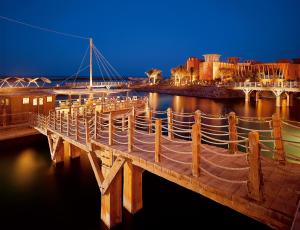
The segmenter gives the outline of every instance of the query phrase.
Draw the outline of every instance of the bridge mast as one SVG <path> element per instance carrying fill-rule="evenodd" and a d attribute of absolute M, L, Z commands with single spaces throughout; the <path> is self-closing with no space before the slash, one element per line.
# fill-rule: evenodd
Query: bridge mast
<path fill-rule="evenodd" d="M 92 65 L 92 60 L 93 46 L 93 41 L 91 37 L 90 40 L 90 87 L 94 86 L 93 85 L 92 74 L 93 74 Z"/>

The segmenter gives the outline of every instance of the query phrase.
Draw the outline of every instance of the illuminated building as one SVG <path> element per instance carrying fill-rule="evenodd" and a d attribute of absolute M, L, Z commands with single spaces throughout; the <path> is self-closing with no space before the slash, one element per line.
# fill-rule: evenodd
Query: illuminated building
<path fill-rule="evenodd" d="M 196 57 L 189 57 L 187 60 L 185 65 L 174 68 L 171 72 L 172 76 L 174 77 L 175 85 L 184 85 L 190 83 L 196 83 L 200 81 L 207 81 L 220 80 L 224 82 L 229 81 L 260 81 L 264 83 L 288 81 L 300 81 L 300 59 L 295 59 L 291 60 L 287 59 L 281 59 L 275 62 L 269 63 L 262 63 L 251 60 L 240 61 L 240 58 L 236 57 L 230 57 L 225 61 L 220 61 L 220 54 L 205 54 L 203 60 Z"/>

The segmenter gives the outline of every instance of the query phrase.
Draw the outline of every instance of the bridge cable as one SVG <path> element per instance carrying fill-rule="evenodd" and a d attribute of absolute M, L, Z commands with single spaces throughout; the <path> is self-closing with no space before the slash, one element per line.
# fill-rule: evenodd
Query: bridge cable
<path fill-rule="evenodd" d="M 31 24 L 21 21 L 17 20 L 7 17 L 0 15 L 0 19 L 15 23 L 19 24 L 35 29 L 47 32 L 58 34 L 63 36 L 75 38 L 80 39 L 89 40 L 89 38 L 88 37 L 84 37 L 82 36 L 69 33 L 62 32 L 47 28 Z"/>

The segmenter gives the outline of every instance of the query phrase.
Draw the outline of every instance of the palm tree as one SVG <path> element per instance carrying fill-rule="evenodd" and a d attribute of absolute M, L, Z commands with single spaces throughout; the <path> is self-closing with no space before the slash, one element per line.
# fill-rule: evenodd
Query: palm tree
<path fill-rule="evenodd" d="M 157 84 L 162 78 L 162 74 L 161 76 L 162 71 L 158 69 L 151 69 L 148 71 L 144 73 L 148 76 L 149 80 L 150 83 Z"/>

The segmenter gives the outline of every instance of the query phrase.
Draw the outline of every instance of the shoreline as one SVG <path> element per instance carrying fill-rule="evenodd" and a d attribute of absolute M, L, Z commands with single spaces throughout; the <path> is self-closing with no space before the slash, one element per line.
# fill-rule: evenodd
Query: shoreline
<path fill-rule="evenodd" d="M 155 93 L 160 93 L 173 95 L 184 96 L 188 96 L 201 98 L 216 99 L 239 99 L 244 98 L 244 94 L 242 91 L 227 89 L 223 87 L 211 86 L 198 86 L 180 87 L 176 88 L 167 86 L 168 87 L 160 86 L 146 86 L 144 87 L 132 87 L 131 89 L 138 91 L 150 92 Z"/>

